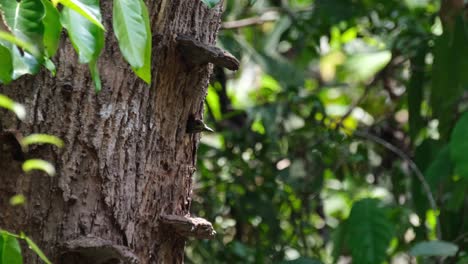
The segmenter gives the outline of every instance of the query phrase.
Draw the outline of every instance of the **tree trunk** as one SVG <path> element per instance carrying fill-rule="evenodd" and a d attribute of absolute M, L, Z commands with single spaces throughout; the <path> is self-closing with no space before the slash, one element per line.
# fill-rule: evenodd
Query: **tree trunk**
<path fill-rule="evenodd" d="M 23 134 L 46 133 L 58 136 L 65 141 L 64 149 L 48 146 L 34 146 L 25 154 L 27 158 L 40 158 L 54 162 L 58 174 L 51 178 L 39 173 L 25 175 L 21 170 L 21 162 L 14 161 L 11 153 L 0 153 L 0 228 L 16 232 L 23 231 L 37 242 L 54 263 L 183 263 L 185 237 L 172 226 L 159 220 L 166 215 L 184 216 L 189 213 L 192 176 L 195 170 L 196 152 L 199 135 L 185 132 L 189 117 L 201 118 L 208 79 L 212 69 L 212 64 L 190 65 L 177 48 L 176 36 L 184 33 L 205 44 L 214 44 L 220 21 L 221 7 L 209 9 L 198 0 L 154 0 L 148 2 L 153 38 L 153 75 L 151 87 L 139 80 L 123 60 L 112 32 L 111 19 L 111 0 L 101 3 L 106 29 L 106 46 L 99 61 L 103 87 L 101 93 L 95 94 L 87 66 L 78 64 L 76 55 L 68 39 L 64 38 L 60 49 L 54 60 L 58 70 L 56 78 L 44 71 L 33 77 L 23 78 L 8 86 L 0 86 L 0 91 L 26 106 L 28 110 L 27 120 L 19 123 L 9 114 L 0 116 L 4 129 L 16 128 Z M 22 192 L 28 199 L 23 207 L 11 207 L 8 203 L 9 197 Z M 26 264 L 41 263 L 39 259 L 28 250 L 24 250 Z"/>

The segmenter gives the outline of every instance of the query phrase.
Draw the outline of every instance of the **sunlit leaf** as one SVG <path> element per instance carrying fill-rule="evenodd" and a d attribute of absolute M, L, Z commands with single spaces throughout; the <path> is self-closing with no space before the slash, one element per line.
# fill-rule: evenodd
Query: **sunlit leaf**
<path fill-rule="evenodd" d="M 44 26 L 42 22 L 45 12 L 42 2 L 37 0 L 24 0 L 20 1 L 0 0 L 0 10 L 4 19 L 5 24 L 14 35 L 25 42 L 33 43 L 39 47 L 39 50 L 42 50 L 43 37 L 44 31 Z"/>
<path fill-rule="evenodd" d="M 44 64 L 43 64 L 52 74 L 54 77 L 56 74 L 56 67 L 55 65 L 50 59 L 46 58 L 44 60 Z"/>
<path fill-rule="evenodd" d="M 137 69 L 132 67 L 133 70 L 136 74 L 139 77 L 146 82 L 146 83 L 151 84 L 151 67 L 152 45 L 152 37 L 150 24 L 149 20 L 149 16 L 148 12 L 147 7 L 143 0 L 139 0 L 141 7 L 144 23 L 147 36 L 146 43 L 145 47 L 144 64 L 143 66 Z"/>
<path fill-rule="evenodd" d="M 220 85 L 219 83 L 215 83 L 214 86 L 210 85 L 209 84 L 206 100 L 206 105 L 207 103 L 209 109 L 213 115 L 216 120 L 220 120 L 222 117 L 222 115 L 219 101 L 219 97 L 217 93 L 216 94 L 216 90 L 215 86 Z"/>
<path fill-rule="evenodd" d="M 21 205 L 25 203 L 26 199 L 24 195 L 20 194 L 18 195 L 16 195 L 10 198 L 10 205 L 15 206 Z"/>
<path fill-rule="evenodd" d="M 39 55 L 39 52 L 37 48 L 32 44 L 22 40 L 7 32 L 1 31 L 0 32 L 0 40 L 3 40 L 15 45 L 35 55 Z"/>
<path fill-rule="evenodd" d="M 79 13 L 73 9 L 65 7 L 62 12 L 62 24 L 66 29 L 74 47 L 79 56 L 79 63 L 88 63 L 99 55 L 103 47 L 104 35 L 103 30 L 90 22 Z M 98 1 L 96 0 L 87 0 L 86 2 L 89 7 L 97 10 L 96 16 L 100 17 Z"/>
<path fill-rule="evenodd" d="M 11 54 L 8 48 L 4 47 L 0 42 L 0 58 L 2 58 L 0 61 L 0 83 L 7 84 L 12 81 L 13 66 L 13 62 Z"/>
<path fill-rule="evenodd" d="M 426 257 L 431 256 L 454 256 L 457 252 L 459 247 L 455 244 L 443 241 L 429 241 L 427 242 L 421 242 L 412 247 L 409 252 L 412 256 L 422 256 Z"/>
<path fill-rule="evenodd" d="M 95 90 L 96 92 L 100 92 L 102 88 L 102 85 L 99 71 L 98 66 L 96 58 L 95 60 L 93 60 L 89 63 L 89 67 L 92 79 L 94 84 Z"/>
<path fill-rule="evenodd" d="M 101 91 L 101 82 L 98 67 L 98 58 L 104 46 L 104 31 L 94 24 L 90 22 L 84 17 L 70 8 L 65 8 L 62 12 L 62 25 L 66 28 L 75 49 L 79 55 L 79 63 L 88 63 L 91 75 L 96 91 Z M 100 18 L 99 5 L 99 0 L 81 0 L 90 8 L 96 11 L 96 16 Z"/>
<path fill-rule="evenodd" d="M 102 25 L 101 20 L 100 10 L 98 5 L 95 5 L 95 1 L 93 0 L 58 0 L 59 3 L 72 10 L 73 10 L 101 29 L 105 30 L 104 26 Z"/>
<path fill-rule="evenodd" d="M 379 51 L 381 52 L 364 53 L 358 54 L 354 54 L 349 57 L 343 65 L 344 71 L 348 74 L 350 79 L 354 81 L 366 81 L 372 77 L 386 66 L 390 61 L 392 55 L 390 51 Z"/>
<path fill-rule="evenodd" d="M 343 53 L 339 51 L 335 51 L 323 56 L 320 60 L 320 72 L 323 79 L 328 82 L 333 80 L 335 77 L 336 71 L 336 67 L 344 62 L 346 57 L 345 57 Z"/>
<path fill-rule="evenodd" d="M 348 235 L 347 245 L 350 247 L 353 260 L 353 263 L 370 264 L 382 263 L 386 258 L 386 252 L 391 240 L 393 236 L 393 230 L 391 222 L 387 218 L 383 209 L 378 206 L 378 200 L 372 199 L 365 199 L 355 203 L 352 208 L 348 221 L 347 227 Z"/>
<path fill-rule="evenodd" d="M 139 1 L 129 0 L 114 0 L 113 5 L 113 26 L 115 35 L 118 40 L 119 47 L 124 57 L 131 66 L 135 68 L 140 68 L 144 65 L 145 55 L 145 51 L 148 35 L 146 31 L 144 18 L 143 17 L 143 13 L 142 6 Z"/>
<path fill-rule="evenodd" d="M 60 148 L 64 145 L 63 141 L 59 138 L 51 135 L 45 134 L 32 134 L 25 137 L 21 140 L 21 144 L 25 147 L 26 147 L 33 144 L 51 144 L 56 146 Z"/>
<path fill-rule="evenodd" d="M 22 264 L 23 260 L 19 243 L 16 237 L 12 236 L 7 232 L 0 232 L 0 263 L 3 264 Z"/>
<path fill-rule="evenodd" d="M 6 108 L 7 109 L 15 113 L 19 119 L 23 120 L 26 116 L 26 111 L 23 105 L 17 103 L 8 97 L 1 94 L 0 95 L 0 107 Z"/>
<path fill-rule="evenodd" d="M 43 160 L 37 159 L 31 159 L 26 161 L 25 161 L 22 166 L 23 171 L 28 172 L 32 171 L 33 170 L 38 170 L 42 171 L 46 173 L 50 176 L 54 176 L 56 172 L 54 166 L 48 162 Z"/>
<path fill-rule="evenodd" d="M 45 28 L 44 35 L 44 45 L 47 52 L 47 56 L 51 57 L 54 56 L 58 48 L 62 26 L 60 22 L 60 15 L 58 11 L 52 4 L 49 0 L 41 0 L 45 8 L 45 17 L 43 18 L 44 30 Z"/>
<path fill-rule="evenodd" d="M 12 46 L 10 50 L 13 55 L 13 62 L 14 68 L 13 79 L 15 80 L 24 75 L 29 74 L 33 75 L 38 73 L 40 69 L 41 63 L 40 59 L 42 60 L 43 58 L 36 57 L 28 52 L 24 52 L 20 51 L 18 47 Z"/>

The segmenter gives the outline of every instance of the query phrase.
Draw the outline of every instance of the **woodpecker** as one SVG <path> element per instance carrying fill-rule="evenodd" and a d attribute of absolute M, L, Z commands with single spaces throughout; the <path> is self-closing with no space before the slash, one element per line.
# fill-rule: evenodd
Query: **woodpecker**
<path fill-rule="evenodd" d="M 214 132 L 214 130 L 207 126 L 202 120 L 191 117 L 188 121 L 187 124 L 186 132 L 190 134 L 204 132 Z"/>

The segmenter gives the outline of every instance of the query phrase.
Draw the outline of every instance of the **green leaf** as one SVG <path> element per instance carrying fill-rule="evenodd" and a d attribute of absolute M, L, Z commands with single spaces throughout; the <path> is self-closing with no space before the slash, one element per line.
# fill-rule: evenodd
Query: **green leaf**
<path fill-rule="evenodd" d="M 217 5 L 220 1 L 221 0 L 202 0 L 202 2 L 206 4 L 209 8 L 212 8 Z"/>
<path fill-rule="evenodd" d="M 93 3 L 96 1 L 90 0 L 59 0 L 58 2 L 70 9 L 81 15 L 83 17 L 101 29 L 105 31 L 105 29 L 101 22 L 101 15 L 99 7 L 100 6 Z"/>
<path fill-rule="evenodd" d="M 33 170 L 40 170 L 46 173 L 50 176 L 54 176 L 55 174 L 55 169 L 53 165 L 46 161 L 38 159 L 32 159 L 25 161 L 22 166 L 23 171 L 28 172 L 29 172 Z"/>
<path fill-rule="evenodd" d="M 466 179 L 468 179 L 468 142 L 467 138 L 468 132 L 468 111 L 462 115 L 462 116 L 458 121 L 451 135 L 450 143 L 450 154 L 452 159 L 455 164 L 455 170 L 457 174 Z"/>
<path fill-rule="evenodd" d="M 20 194 L 18 195 L 16 195 L 10 198 L 10 205 L 15 206 L 21 205 L 25 203 L 26 199 L 24 195 Z"/>
<path fill-rule="evenodd" d="M 103 46 L 104 34 L 103 30 L 90 22 L 85 18 L 73 9 L 67 7 L 62 10 L 62 24 L 66 29 L 74 47 L 79 56 L 79 63 L 88 63 L 99 56 Z M 100 19 L 99 4 L 98 0 L 83 0 L 89 8 L 96 9 L 96 14 Z M 78 2 L 77 0 L 72 2 Z"/>
<path fill-rule="evenodd" d="M 11 46 L 10 52 L 12 52 L 13 56 L 13 63 L 14 67 L 13 78 L 15 80 L 22 76 L 26 74 L 31 74 L 33 75 L 39 72 L 41 64 L 41 63 L 36 57 L 29 53 L 25 52 L 21 52 L 18 47 L 14 46 Z"/>
<path fill-rule="evenodd" d="M 139 0 L 141 6 L 142 14 L 145 26 L 145 28 L 147 36 L 146 43 L 145 47 L 144 64 L 141 68 L 132 68 L 136 75 L 146 82 L 146 83 L 151 84 L 151 67 L 152 45 L 152 37 L 148 11 L 146 6 L 143 0 Z"/>
<path fill-rule="evenodd" d="M 0 107 L 2 107 L 11 111 L 15 113 L 20 120 L 23 120 L 26 116 L 26 111 L 23 105 L 17 103 L 8 97 L 1 94 L 0 95 Z"/>
<path fill-rule="evenodd" d="M 28 245 L 30 249 L 38 255 L 41 260 L 47 264 L 52 264 L 52 263 L 46 256 L 38 246 L 28 237 L 23 234 L 20 235 L 24 238 L 24 239 Z"/>
<path fill-rule="evenodd" d="M 459 179 L 455 182 L 453 183 L 452 188 L 451 190 L 447 192 L 447 193 L 449 197 L 447 201 L 445 203 L 446 206 L 444 206 L 448 211 L 457 212 L 460 210 L 461 206 L 463 206 L 466 198 L 466 194 L 468 193 L 468 178 L 464 178 L 466 179 Z"/>
<path fill-rule="evenodd" d="M 60 148 L 62 148 L 64 145 L 63 141 L 59 138 L 58 137 L 46 134 L 31 134 L 31 135 L 24 137 L 21 141 L 22 146 L 26 147 L 33 144 L 51 144 L 56 146 Z"/>
<path fill-rule="evenodd" d="M 425 173 L 426 178 L 433 191 L 436 191 L 437 187 L 441 187 L 443 182 L 447 183 L 450 179 L 451 174 L 453 169 L 453 165 L 451 161 L 450 156 L 449 147 L 445 145 L 438 153 L 435 159 L 429 166 Z"/>
<path fill-rule="evenodd" d="M 39 55 L 39 52 L 37 48 L 32 44 L 22 40 L 7 32 L 1 31 L 0 32 L 0 40 L 3 40 L 15 45 L 35 55 Z"/>
<path fill-rule="evenodd" d="M 131 0 L 114 0 L 113 5 L 113 26 L 114 32 L 119 44 L 120 49 L 124 57 L 131 66 L 135 68 L 140 68 L 144 65 L 145 55 L 145 50 L 148 37 L 147 31 L 145 29 L 145 22 L 143 16 L 142 6 L 139 1 Z"/>
<path fill-rule="evenodd" d="M 89 67 L 91 75 L 95 87 L 95 91 L 97 92 L 100 92 L 102 88 L 102 86 L 99 72 L 98 65 L 96 60 L 92 60 L 89 64 Z"/>
<path fill-rule="evenodd" d="M 29 43 L 18 38 L 11 34 L 6 32 L 0 31 L 0 42 L 3 46 L 9 50 L 12 59 L 13 69 L 13 73 L 11 78 L 14 80 L 26 74 L 34 74 L 38 72 L 40 68 L 40 60 L 43 60 L 40 57 L 40 53 L 36 46 Z M 24 49 L 21 52 L 19 48 Z"/>
<path fill-rule="evenodd" d="M 3 16 L 5 24 L 14 35 L 25 42 L 34 43 L 39 46 L 39 50 L 42 50 L 44 27 L 42 20 L 45 14 L 44 6 L 40 0 L 24 0 L 20 1 L 0 0 L 0 10 Z"/>
<path fill-rule="evenodd" d="M 387 218 L 383 209 L 378 206 L 378 200 L 374 199 L 364 199 L 355 203 L 353 206 L 349 217 L 347 226 L 348 236 L 347 244 L 351 250 L 351 254 L 353 259 L 353 263 L 366 264 L 381 264 L 386 258 L 386 251 L 393 236 L 393 229 L 391 223 Z"/>
<path fill-rule="evenodd" d="M 10 83 L 12 79 L 13 67 L 13 62 L 11 54 L 8 48 L 4 47 L 0 42 L 0 58 L 2 58 L 0 61 L 0 83 L 6 84 Z"/>
<path fill-rule="evenodd" d="M 358 82 L 362 81 L 366 81 L 372 77 L 386 66 L 390 62 L 392 55 L 390 51 L 378 51 L 380 52 L 363 53 L 350 56 L 343 65 L 343 69 L 350 77 L 354 81 Z"/>
<path fill-rule="evenodd" d="M 22 264 L 23 262 L 20 245 L 16 237 L 12 236 L 7 232 L 0 232 L 0 263 L 3 264 Z"/>
<path fill-rule="evenodd" d="M 41 0 L 45 8 L 45 16 L 43 20 L 44 28 L 44 37 L 43 39 L 46 52 L 48 57 L 53 57 L 55 54 L 58 48 L 62 26 L 60 22 L 60 14 L 56 8 L 52 4 L 49 0 Z"/>
<path fill-rule="evenodd" d="M 214 83 L 216 84 L 210 85 L 208 87 L 208 91 L 205 102 L 207 105 L 210 112 L 216 120 L 221 120 L 222 116 L 221 108 L 220 104 L 220 100 L 215 87 L 218 87 L 222 85 L 218 82 Z"/>
<path fill-rule="evenodd" d="M 458 249 L 458 246 L 454 244 L 448 242 L 442 241 L 428 241 L 426 242 L 421 242 L 412 247 L 409 252 L 411 256 L 419 256 L 423 257 L 436 256 L 453 256 L 457 253 Z"/>
<path fill-rule="evenodd" d="M 101 82 L 97 64 L 98 58 L 104 46 L 104 31 L 70 8 L 65 8 L 62 13 L 62 24 L 67 30 L 73 45 L 79 56 L 79 63 L 88 63 L 96 92 L 101 90 Z M 82 0 L 89 7 L 97 11 L 96 15 L 100 18 L 99 7 L 99 0 Z"/>
<path fill-rule="evenodd" d="M 468 72 L 468 60 L 465 59 L 468 57 L 468 39 L 465 32 L 465 25 L 462 18 L 457 18 L 454 31 L 446 30 L 444 34 L 436 39 L 434 50 L 434 61 L 432 69 L 432 83 L 431 96 L 430 100 L 434 115 L 439 121 L 439 130 L 442 139 L 447 139 L 451 128 L 455 118 L 454 111 L 456 111 L 456 106 L 468 82 L 468 75 L 464 73 Z"/>
<path fill-rule="evenodd" d="M 46 58 L 45 57 L 43 65 L 51 72 L 54 77 L 56 74 L 56 67 L 55 65 L 50 59 Z"/>
<path fill-rule="evenodd" d="M 346 246 L 347 240 L 347 225 L 348 221 L 346 220 L 342 222 L 341 222 L 332 234 L 333 247 L 332 254 L 333 258 L 335 262 L 339 259 L 340 255 L 347 249 L 347 244 Z"/>

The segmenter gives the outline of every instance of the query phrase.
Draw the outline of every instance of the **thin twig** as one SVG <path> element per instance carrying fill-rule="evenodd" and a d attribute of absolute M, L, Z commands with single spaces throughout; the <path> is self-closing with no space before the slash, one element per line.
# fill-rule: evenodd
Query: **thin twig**
<path fill-rule="evenodd" d="M 279 19 L 279 13 L 275 11 L 269 11 L 267 12 L 266 12 L 260 16 L 252 17 L 234 21 L 228 21 L 223 23 L 222 25 L 222 29 L 236 29 L 250 26 L 259 25 L 263 24 L 267 22 L 271 22 L 275 21 Z"/>
<path fill-rule="evenodd" d="M 421 183 L 431 207 L 435 214 L 437 219 L 436 226 L 436 231 L 437 239 L 441 241 L 442 233 L 440 227 L 439 218 L 437 214 L 438 210 L 437 205 L 432 192 L 429 185 L 421 171 L 412 159 L 405 153 L 390 143 L 376 136 L 366 132 L 356 130 L 353 134 L 359 137 L 373 141 L 387 149 L 400 157 L 400 158 L 408 163 L 411 169 L 415 174 L 418 179 Z"/>

